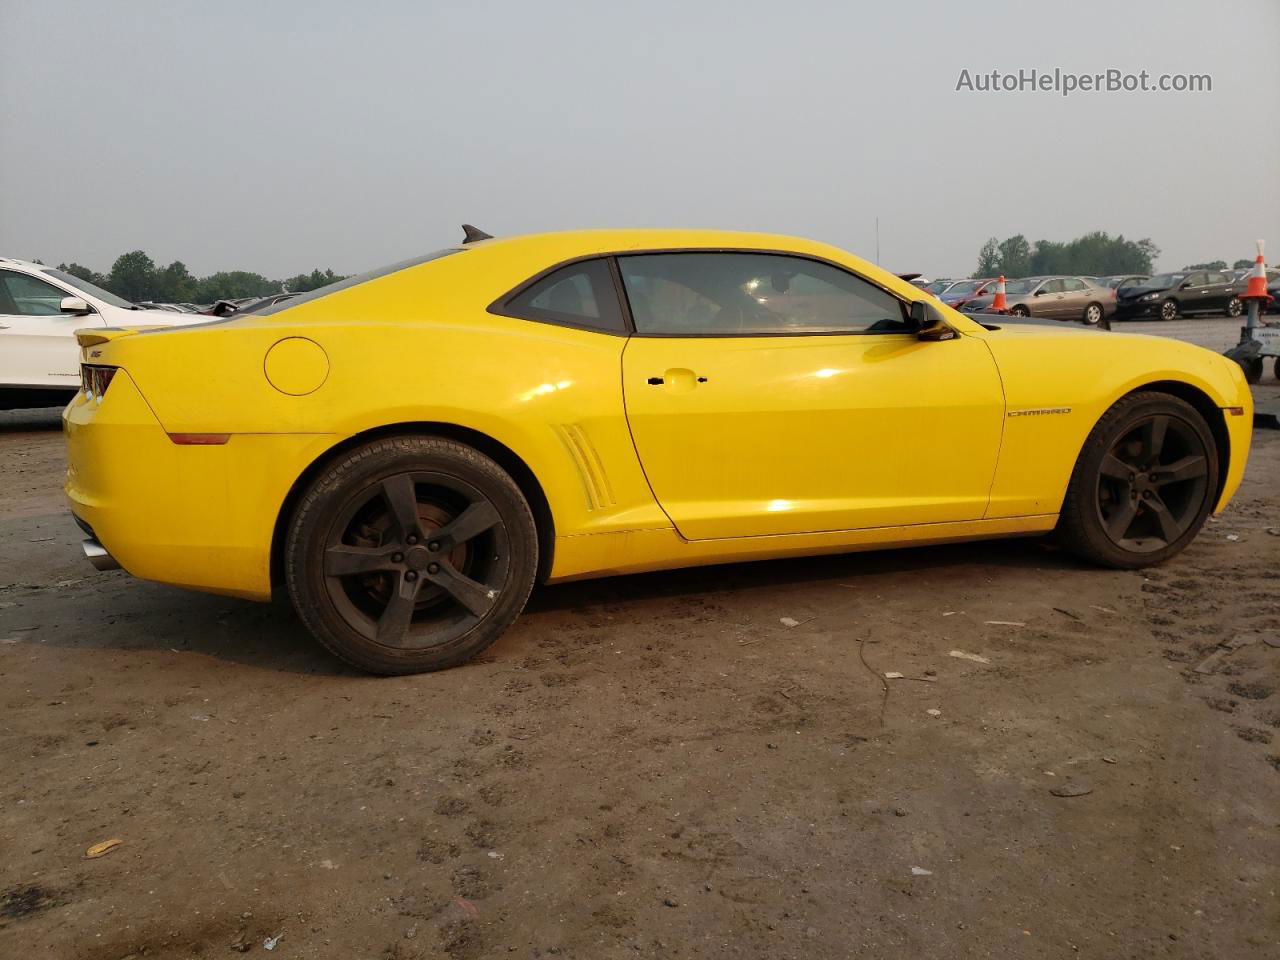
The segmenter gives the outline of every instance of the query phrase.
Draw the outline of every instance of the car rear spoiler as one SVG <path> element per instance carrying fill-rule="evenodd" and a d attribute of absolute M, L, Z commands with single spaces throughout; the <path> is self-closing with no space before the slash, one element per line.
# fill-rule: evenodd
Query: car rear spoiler
<path fill-rule="evenodd" d="M 80 347 L 87 347 L 107 343 L 148 330 L 163 329 L 173 326 L 172 324 L 159 324 L 143 326 L 130 327 L 81 328 L 75 331 L 75 336 Z"/>

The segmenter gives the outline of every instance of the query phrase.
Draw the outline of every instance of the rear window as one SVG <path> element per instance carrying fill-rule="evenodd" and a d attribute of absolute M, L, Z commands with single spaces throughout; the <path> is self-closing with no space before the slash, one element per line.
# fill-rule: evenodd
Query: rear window
<path fill-rule="evenodd" d="M 267 316 L 286 310 L 391 274 L 457 253 L 466 252 L 460 248 L 446 248 L 380 268 L 316 289 L 287 300 L 268 304 L 256 309 L 245 311 L 240 311 L 233 315 L 238 317 L 246 315 Z"/>

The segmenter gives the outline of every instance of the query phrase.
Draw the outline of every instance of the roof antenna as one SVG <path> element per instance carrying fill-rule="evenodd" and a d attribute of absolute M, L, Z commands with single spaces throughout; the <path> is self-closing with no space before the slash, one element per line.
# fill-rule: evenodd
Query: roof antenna
<path fill-rule="evenodd" d="M 464 231 L 464 239 L 462 242 L 465 244 L 493 238 L 492 235 L 485 232 L 470 224 L 463 223 L 462 227 Z"/>

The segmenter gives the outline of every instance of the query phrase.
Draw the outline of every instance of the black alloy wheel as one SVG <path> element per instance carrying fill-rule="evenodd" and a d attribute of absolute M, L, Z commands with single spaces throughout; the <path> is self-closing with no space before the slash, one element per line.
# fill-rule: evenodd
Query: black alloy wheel
<path fill-rule="evenodd" d="M 375 673 L 400 674 L 439 669 L 463 662 L 493 642 L 523 609 L 536 575 L 538 548 L 533 516 L 517 483 L 493 460 L 463 444 L 437 437 L 405 436 L 376 441 L 351 453 L 318 476 L 294 512 L 285 549 L 285 573 L 296 611 L 319 641 L 345 661 Z"/>
<path fill-rule="evenodd" d="M 438 473 L 398 473 L 357 493 L 332 525 L 325 549 L 324 568 L 328 597 L 352 629 L 383 645 L 418 649 L 446 643 L 469 630 L 491 611 L 504 584 L 510 560 L 509 538 L 498 511 L 478 490 L 456 477 Z"/>
<path fill-rule="evenodd" d="M 1199 434 L 1187 422 L 1166 414 L 1154 414 L 1137 422 L 1115 441 L 1101 462 L 1096 502 L 1100 521 L 1112 541 L 1123 549 L 1137 553 L 1155 552 L 1177 542 L 1192 526 L 1204 501 L 1209 471 L 1208 453 Z"/>
<path fill-rule="evenodd" d="M 1155 565 L 1179 553 L 1195 536 L 1212 510 L 1220 469 L 1218 449 L 1208 423 L 1197 409 L 1178 397 L 1156 392 L 1137 392 L 1118 400 L 1096 423 L 1076 460 L 1056 529 L 1065 547 L 1083 558 L 1105 566 L 1130 569 Z"/>

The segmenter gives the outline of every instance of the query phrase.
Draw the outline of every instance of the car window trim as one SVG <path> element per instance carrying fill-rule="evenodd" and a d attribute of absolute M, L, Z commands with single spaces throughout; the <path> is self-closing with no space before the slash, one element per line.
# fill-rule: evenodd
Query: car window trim
<path fill-rule="evenodd" d="M 870 336 L 916 337 L 919 331 L 894 331 L 850 330 L 801 332 L 775 331 L 720 333 L 650 333 L 637 331 L 630 303 L 617 261 L 619 257 L 670 254 L 731 253 L 782 256 L 823 264 L 843 272 L 880 290 L 897 302 L 904 321 L 910 321 L 908 302 L 895 292 L 841 263 L 813 254 L 770 248 L 716 247 L 672 247 L 615 250 L 576 256 L 554 264 L 525 280 L 493 301 L 486 309 L 491 314 L 537 323 L 583 330 L 604 335 L 653 339 L 737 339 L 794 337 Z M 626 331 L 615 331 L 589 325 L 525 316 L 511 310 L 507 304 L 527 289 L 555 271 L 572 264 L 605 258 L 608 262 L 626 327 Z"/>

